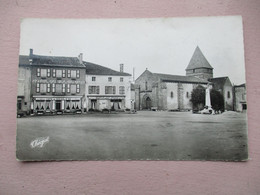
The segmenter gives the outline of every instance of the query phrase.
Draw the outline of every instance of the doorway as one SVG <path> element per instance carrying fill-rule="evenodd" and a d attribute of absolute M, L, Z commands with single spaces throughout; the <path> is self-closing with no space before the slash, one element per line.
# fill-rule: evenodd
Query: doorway
<path fill-rule="evenodd" d="M 60 100 L 56 100 L 56 110 L 61 110 L 61 101 Z"/>
<path fill-rule="evenodd" d="M 152 106 L 152 101 L 150 97 L 148 96 L 144 98 L 143 107 L 143 109 L 147 109 L 150 110 Z"/>

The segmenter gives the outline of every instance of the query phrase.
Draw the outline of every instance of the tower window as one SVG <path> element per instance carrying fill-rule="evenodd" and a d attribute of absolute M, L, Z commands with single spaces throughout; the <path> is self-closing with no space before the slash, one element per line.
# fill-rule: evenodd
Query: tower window
<path fill-rule="evenodd" d="M 174 96 L 173 92 L 171 92 L 170 97 L 173 98 Z"/>
<path fill-rule="evenodd" d="M 189 98 L 189 92 L 186 92 L 186 97 Z"/>

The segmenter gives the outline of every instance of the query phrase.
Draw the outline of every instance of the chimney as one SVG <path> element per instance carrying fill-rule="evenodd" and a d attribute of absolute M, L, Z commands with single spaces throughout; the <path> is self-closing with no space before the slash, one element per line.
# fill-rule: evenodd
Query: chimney
<path fill-rule="evenodd" d="M 30 49 L 29 57 L 30 55 L 30 58 L 33 54 L 33 49 Z"/>
<path fill-rule="evenodd" d="M 120 72 L 124 72 L 124 64 L 120 64 Z"/>
<path fill-rule="evenodd" d="M 81 65 L 83 62 L 83 53 L 80 53 L 78 57 L 78 58 L 80 62 Z"/>
<path fill-rule="evenodd" d="M 30 48 L 29 59 L 30 64 L 32 64 L 33 58 L 33 49 Z"/>

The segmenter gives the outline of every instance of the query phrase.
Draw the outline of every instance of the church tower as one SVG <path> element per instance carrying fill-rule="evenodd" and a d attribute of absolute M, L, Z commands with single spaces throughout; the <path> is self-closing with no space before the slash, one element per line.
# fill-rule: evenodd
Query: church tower
<path fill-rule="evenodd" d="M 207 79 L 213 78 L 213 69 L 203 54 L 198 46 L 197 46 L 189 63 L 189 64 L 186 69 L 186 76 L 194 76 L 203 79 Z"/>

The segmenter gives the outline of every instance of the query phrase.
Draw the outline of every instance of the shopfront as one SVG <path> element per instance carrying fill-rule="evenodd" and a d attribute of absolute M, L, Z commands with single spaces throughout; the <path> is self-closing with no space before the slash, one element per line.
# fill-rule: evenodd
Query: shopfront
<path fill-rule="evenodd" d="M 61 113 L 73 113 L 78 111 L 82 111 L 82 97 L 72 97 L 66 96 L 68 97 L 33 97 L 31 108 L 32 109 L 34 113 L 39 113 L 43 114 L 52 113 L 54 114 L 58 112 Z"/>

